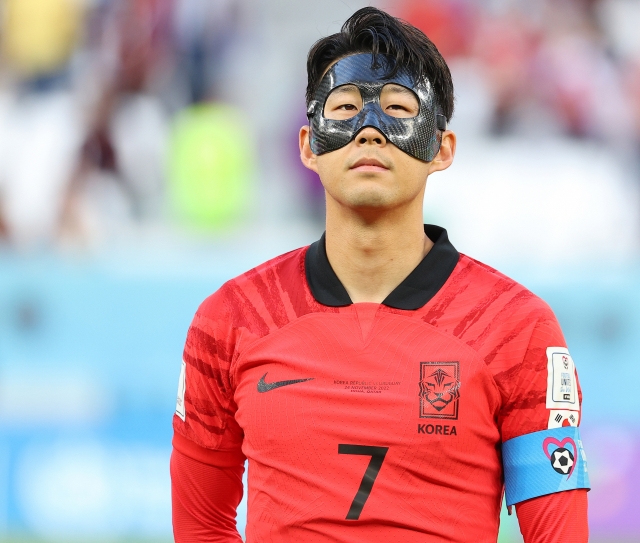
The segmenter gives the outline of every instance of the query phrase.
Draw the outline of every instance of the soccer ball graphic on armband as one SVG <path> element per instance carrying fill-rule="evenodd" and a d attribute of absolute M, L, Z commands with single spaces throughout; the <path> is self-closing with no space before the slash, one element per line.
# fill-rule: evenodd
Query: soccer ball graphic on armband
<path fill-rule="evenodd" d="M 550 456 L 551 465 L 556 472 L 560 474 L 565 475 L 569 474 L 574 464 L 574 457 L 572 453 L 567 449 L 562 447 L 553 451 L 553 452 Z"/>

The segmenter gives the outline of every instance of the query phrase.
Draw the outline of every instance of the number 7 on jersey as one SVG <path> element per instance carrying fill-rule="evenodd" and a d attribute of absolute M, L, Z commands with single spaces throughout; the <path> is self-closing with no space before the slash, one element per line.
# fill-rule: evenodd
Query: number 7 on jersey
<path fill-rule="evenodd" d="M 376 478 L 380 470 L 389 447 L 382 447 L 346 444 L 339 444 L 338 449 L 338 454 L 361 455 L 366 455 L 371 456 L 371 459 L 346 517 L 347 520 L 358 520 L 365 503 L 369 496 Z"/>

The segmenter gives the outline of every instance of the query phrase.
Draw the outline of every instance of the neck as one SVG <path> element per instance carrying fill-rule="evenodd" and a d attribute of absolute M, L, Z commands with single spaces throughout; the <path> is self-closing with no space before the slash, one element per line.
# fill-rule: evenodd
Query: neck
<path fill-rule="evenodd" d="M 413 270 L 434 245 L 424 233 L 422 217 L 422 201 L 390 210 L 378 211 L 354 210 L 341 205 L 327 195 L 326 251 L 330 264 L 354 303 L 365 302 L 381 303 Z"/>

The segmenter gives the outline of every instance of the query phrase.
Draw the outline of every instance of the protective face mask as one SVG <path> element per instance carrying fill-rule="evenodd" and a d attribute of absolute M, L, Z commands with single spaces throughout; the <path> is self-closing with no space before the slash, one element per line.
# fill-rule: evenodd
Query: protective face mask
<path fill-rule="evenodd" d="M 389 59 L 383 55 L 377 55 L 377 64 L 372 68 L 372 55 L 367 53 L 348 56 L 335 63 L 322 78 L 313 100 L 309 104 L 307 114 L 310 124 L 310 146 L 314 154 L 319 155 L 333 151 L 345 146 L 365 127 L 373 127 L 383 134 L 387 140 L 406 153 L 420 160 L 428 162 L 434 158 L 440 148 L 442 133 L 446 128 L 446 120 L 437 102 L 431 83 L 425 78 L 415 82 L 413 75 L 402 69 L 393 77 L 386 79 L 382 76 L 388 71 Z M 362 108 L 354 117 L 344 120 L 327 119 L 324 115 L 325 102 L 334 89 L 347 84 L 356 86 L 359 90 L 362 98 Z M 391 116 L 384 112 L 380 104 L 380 95 L 384 86 L 391 83 L 402 86 L 413 92 L 419 103 L 419 112 L 415 117 L 399 118 Z"/>

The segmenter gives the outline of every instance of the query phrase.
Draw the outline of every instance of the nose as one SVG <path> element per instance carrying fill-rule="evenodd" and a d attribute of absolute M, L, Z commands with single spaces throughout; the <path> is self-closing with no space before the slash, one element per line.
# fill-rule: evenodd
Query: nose
<path fill-rule="evenodd" d="M 364 127 L 356 136 L 355 140 L 359 145 L 374 144 L 372 145 L 382 146 L 386 145 L 387 140 L 383 134 L 375 128 L 371 126 Z"/>

